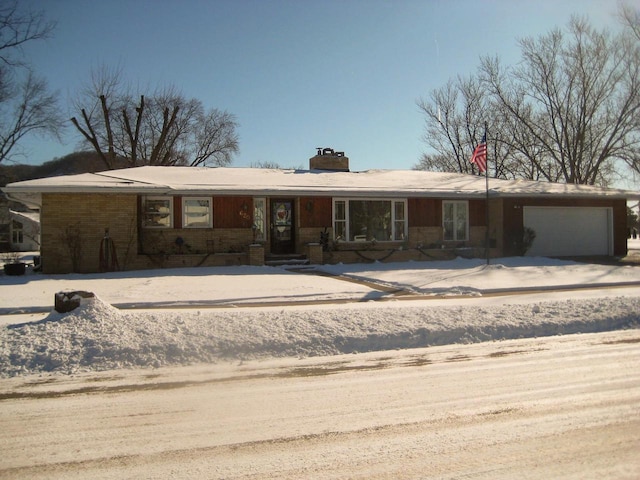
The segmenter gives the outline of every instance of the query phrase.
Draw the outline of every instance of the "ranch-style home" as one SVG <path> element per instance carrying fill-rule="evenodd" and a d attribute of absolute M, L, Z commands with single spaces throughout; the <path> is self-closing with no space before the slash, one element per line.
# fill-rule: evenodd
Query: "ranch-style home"
<path fill-rule="evenodd" d="M 44 273 L 87 272 L 193 266 L 260 265 L 271 262 L 306 262 L 310 264 L 441 259 L 462 256 L 474 257 L 527 255 L 542 256 L 624 256 L 627 252 L 626 200 L 640 199 L 636 192 L 589 186 L 489 179 L 488 197 L 484 176 L 407 170 L 349 171 L 349 158 L 331 149 L 321 149 L 310 160 L 310 170 L 242 168 L 142 167 L 18 182 L 7 185 L 3 190 L 10 197 L 41 211 L 41 263 Z"/>

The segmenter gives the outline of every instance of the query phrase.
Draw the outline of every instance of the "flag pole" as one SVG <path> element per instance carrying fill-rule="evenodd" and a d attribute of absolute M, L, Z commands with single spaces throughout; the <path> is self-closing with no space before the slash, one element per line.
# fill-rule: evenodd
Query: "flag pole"
<path fill-rule="evenodd" d="M 490 263 L 490 232 L 489 225 L 490 227 L 489 218 L 489 177 L 488 172 L 489 168 L 488 153 L 487 124 L 485 121 L 485 132 L 484 137 L 486 142 L 487 150 L 486 162 L 485 175 L 486 195 L 485 206 L 485 219 L 486 223 L 485 242 L 486 264 L 489 265 Z"/>

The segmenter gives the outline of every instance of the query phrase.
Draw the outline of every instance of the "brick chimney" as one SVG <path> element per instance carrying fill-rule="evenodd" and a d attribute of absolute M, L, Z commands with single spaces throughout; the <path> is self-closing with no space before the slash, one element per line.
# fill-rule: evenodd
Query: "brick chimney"
<path fill-rule="evenodd" d="M 313 157 L 311 157 L 309 162 L 310 170 L 320 170 L 342 172 L 349 172 L 349 158 L 344 155 L 344 152 L 337 152 L 330 148 L 317 147 L 317 154 Z"/>

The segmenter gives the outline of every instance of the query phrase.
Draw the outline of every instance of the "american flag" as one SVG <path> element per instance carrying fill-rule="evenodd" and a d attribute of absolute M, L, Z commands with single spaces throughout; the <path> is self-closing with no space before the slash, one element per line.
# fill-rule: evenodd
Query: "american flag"
<path fill-rule="evenodd" d="M 476 164 L 481 174 L 487 170 L 487 152 L 486 135 L 486 131 L 482 139 L 481 143 L 476 147 L 471 158 L 470 162 Z"/>

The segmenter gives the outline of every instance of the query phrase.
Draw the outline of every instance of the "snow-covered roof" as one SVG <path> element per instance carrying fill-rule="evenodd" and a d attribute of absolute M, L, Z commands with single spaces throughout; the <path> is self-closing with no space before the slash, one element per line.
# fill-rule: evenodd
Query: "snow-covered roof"
<path fill-rule="evenodd" d="M 182 194 L 191 195 L 216 194 L 264 196 L 275 195 L 345 196 L 471 198 L 483 198 L 486 194 L 485 176 L 411 170 L 371 170 L 355 172 L 338 172 L 315 170 L 271 169 L 224 167 L 213 168 L 203 167 L 175 167 L 145 166 L 134 168 L 47 178 L 11 183 L 3 189 L 9 195 L 26 198 L 43 193 L 65 192 L 88 193 L 94 192 L 107 193 Z M 489 194 L 494 197 L 545 197 L 550 196 L 573 197 L 599 197 L 629 199 L 640 199 L 640 193 L 617 189 L 608 189 L 592 186 L 516 180 L 502 180 L 489 178 Z"/>
<path fill-rule="evenodd" d="M 33 223 L 40 223 L 40 213 L 32 211 L 27 212 L 23 212 L 12 210 L 10 210 L 11 217 L 17 219 Z"/>

